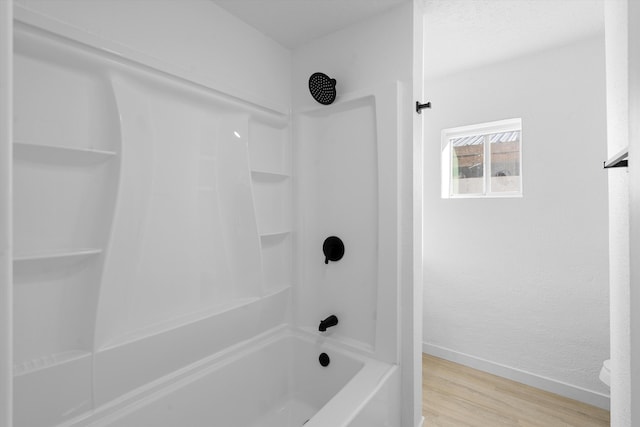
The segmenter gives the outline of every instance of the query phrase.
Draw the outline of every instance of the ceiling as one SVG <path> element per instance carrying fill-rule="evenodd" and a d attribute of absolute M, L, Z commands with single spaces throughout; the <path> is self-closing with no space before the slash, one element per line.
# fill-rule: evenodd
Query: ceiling
<path fill-rule="evenodd" d="M 422 0 L 425 11 L 425 74 L 427 78 L 434 77 L 546 49 L 598 34 L 604 34 L 604 0 Z M 212 0 L 220 6 L 285 47 L 292 49 L 303 45 L 312 40 L 383 12 L 407 0 Z"/>
<path fill-rule="evenodd" d="M 229 12 L 287 48 L 293 49 L 303 45 L 314 39 L 338 30 L 382 12 L 407 0 L 212 0 Z"/>
<path fill-rule="evenodd" d="M 435 77 L 485 64 L 492 63 L 561 45 L 599 34 L 604 34 L 604 0 L 423 0 L 425 7 L 425 73 L 427 77 Z"/>

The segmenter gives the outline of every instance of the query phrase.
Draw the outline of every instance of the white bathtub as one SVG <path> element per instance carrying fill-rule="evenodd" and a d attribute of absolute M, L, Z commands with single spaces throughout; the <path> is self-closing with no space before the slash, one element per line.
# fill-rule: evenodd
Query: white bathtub
<path fill-rule="evenodd" d="M 77 421 L 71 425 L 129 427 L 197 427 L 201 426 L 230 427 L 334 427 L 364 425 L 392 426 L 397 412 L 387 400 L 393 393 L 391 384 L 397 370 L 395 366 L 373 360 L 341 348 L 339 344 L 318 336 L 284 329 L 268 334 L 255 342 L 246 343 L 222 356 L 199 362 L 155 387 L 153 391 L 133 393 L 126 404 L 120 403 L 116 409 L 102 408 L 87 419 Z M 322 352 L 329 354 L 331 364 L 322 368 L 318 359 Z"/>

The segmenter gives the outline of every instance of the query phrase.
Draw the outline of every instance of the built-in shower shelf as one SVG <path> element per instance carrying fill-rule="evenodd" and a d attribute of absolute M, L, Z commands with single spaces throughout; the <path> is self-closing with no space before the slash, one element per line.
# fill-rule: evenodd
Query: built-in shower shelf
<path fill-rule="evenodd" d="M 277 231 L 260 233 L 260 237 L 264 239 L 276 238 L 285 236 L 291 233 L 291 231 L 289 230 L 279 230 L 281 231 Z"/>
<path fill-rule="evenodd" d="M 98 163 L 117 156 L 117 152 L 88 148 L 83 148 L 64 146 L 58 146 L 38 144 L 22 142 L 14 142 L 13 146 L 15 158 L 40 163 L 62 163 L 85 164 Z"/>
<path fill-rule="evenodd" d="M 268 287 L 265 293 L 264 297 L 268 297 L 271 296 L 287 291 L 291 289 L 291 285 L 289 284 L 279 284 L 277 285 L 273 285 Z"/>
<path fill-rule="evenodd" d="M 43 273 L 55 269 L 64 268 L 84 261 L 102 253 L 102 249 L 90 248 L 86 248 L 76 250 L 56 252 L 28 254 L 15 256 L 13 260 L 14 272 L 15 276 L 21 276 L 27 274 L 32 274 L 38 272 Z"/>
<path fill-rule="evenodd" d="M 209 318 L 247 306 L 259 300 L 259 297 L 241 297 L 218 303 L 206 308 L 186 314 L 167 319 L 163 321 L 134 330 L 111 340 L 99 347 L 99 351 L 104 351 L 118 347 L 123 345 L 178 329 L 187 325 L 205 321 Z"/>
<path fill-rule="evenodd" d="M 101 249 L 93 248 L 85 248 L 76 250 L 68 251 L 41 253 L 25 255 L 18 255 L 14 257 L 14 263 L 21 263 L 38 262 L 56 259 L 83 258 L 103 253 Z"/>
<path fill-rule="evenodd" d="M 64 352 L 57 353 L 37 358 L 26 360 L 14 365 L 13 370 L 14 377 L 27 374 L 41 370 L 57 366 L 92 356 L 90 352 L 81 350 L 72 350 Z"/>
<path fill-rule="evenodd" d="M 275 172 L 260 170 L 252 170 L 251 173 L 253 179 L 265 182 L 273 182 L 282 181 L 290 177 L 290 175 L 285 173 Z"/>

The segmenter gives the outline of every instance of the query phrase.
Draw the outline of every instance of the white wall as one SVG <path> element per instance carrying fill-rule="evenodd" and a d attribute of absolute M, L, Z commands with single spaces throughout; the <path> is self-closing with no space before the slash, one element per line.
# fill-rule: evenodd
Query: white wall
<path fill-rule="evenodd" d="M 16 0 L 17 5 L 39 14 L 53 17 L 73 26 L 151 57 L 187 75 L 192 79 L 207 84 L 211 82 L 217 89 L 243 99 L 286 113 L 289 109 L 291 73 L 290 52 L 286 49 L 218 6 L 213 1 L 191 0 L 155 0 L 151 2 L 144 0 L 114 1 L 105 0 Z"/>
<path fill-rule="evenodd" d="M 336 79 L 338 94 L 370 89 L 379 85 L 390 84 L 396 81 L 411 85 L 412 73 L 412 25 L 412 4 L 406 4 L 366 21 L 351 26 L 313 41 L 293 51 L 293 104 L 296 110 L 316 105 L 308 90 L 308 79 L 313 72 L 320 71 Z"/>
<path fill-rule="evenodd" d="M 611 175 L 609 205 L 611 216 L 610 226 L 611 274 L 611 426 L 622 427 L 637 424 L 640 419 L 640 407 L 637 402 L 640 391 L 640 364 L 637 359 L 640 352 L 640 292 L 638 287 L 640 274 L 638 263 L 630 261 L 636 259 L 640 250 L 640 196 L 640 176 L 633 164 L 633 159 L 640 150 L 640 48 L 639 42 L 640 30 L 640 6 L 636 1 L 620 0 L 605 1 L 605 21 L 607 56 L 607 110 L 609 131 L 608 138 L 609 153 L 613 154 L 628 145 L 630 162 L 629 168 Z"/>
<path fill-rule="evenodd" d="M 604 42 L 601 36 L 570 45 L 425 82 L 426 96 L 434 105 L 425 118 L 424 351 L 466 363 L 602 406 L 607 406 L 607 388 L 597 380 L 602 361 L 608 358 L 607 195 L 607 173 L 601 169 L 606 156 Z M 440 199 L 440 132 L 447 128 L 517 117 L 522 118 L 523 174 L 524 197 L 508 199 Z"/>
<path fill-rule="evenodd" d="M 12 229 L 10 204 L 11 200 L 12 176 L 12 93 L 13 85 L 12 78 L 13 26 L 12 1 L 1 0 L 0 5 L 0 91 L 1 95 L 0 100 L 0 427 L 12 427 L 12 378 L 13 374 L 12 357 L 12 308 L 13 304 L 12 291 Z"/>
<path fill-rule="evenodd" d="M 609 170 L 609 224 L 610 278 L 610 309 L 611 397 L 611 426 L 622 427 L 631 425 L 630 364 L 630 346 L 629 233 L 629 176 L 626 168 Z M 629 145 L 629 119 L 628 48 L 627 1 L 605 1 L 606 76 L 607 92 L 607 141 L 608 155 L 613 155 Z"/>
<path fill-rule="evenodd" d="M 399 142 L 401 153 L 400 161 L 403 172 L 400 178 L 402 191 L 400 195 L 401 235 L 400 243 L 401 261 L 400 281 L 401 291 L 402 335 L 400 339 L 405 347 L 401 355 L 403 408 L 403 426 L 416 426 L 420 417 L 420 396 L 415 391 L 416 382 L 420 382 L 420 377 L 414 369 L 415 360 L 419 355 L 418 349 L 410 349 L 405 343 L 413 341 L 416 327 L 413 323 L 414 310 L 412 306 L 413 290 L 412 252 L 413 248 L 412 205 L 412 122 L 414 113 L 411 108 L 414 30 L 413 4 L 409 2 L 376 17 L 318 39 L 293 51 L 293 106 L 295 111 L 316 105 L 308 90 L 308 78 L 314 72 L 321 71 L 336 79 L 338 94 L 370 90 L 387 86 L 397 81 L 401 82 L 403 93 L 399 115 L 402 138 Z"/>

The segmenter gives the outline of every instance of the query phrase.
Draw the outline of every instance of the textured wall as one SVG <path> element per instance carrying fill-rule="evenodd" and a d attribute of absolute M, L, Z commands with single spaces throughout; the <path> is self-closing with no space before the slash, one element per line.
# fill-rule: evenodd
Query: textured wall
<path fill-rule="evenodd" d="M 606 401 L 607 388 L 597 380 L 602 361 L 609 357 L 607 247 L 607 175 L 600 166 L 606 156 L 604 39 L 600 36 L 570 45 L 426 82 L 425 91 L 433 106 L 425 121 L 425 235 L 424 342 L 449 354 L 461 354 L 547 379 L 564 390 L 593 391 L 601 403 Z M 522 118 L 524 197 L 507 199 L 440 199 L 440 131 L 447 128 L 518 117 Z"/>

